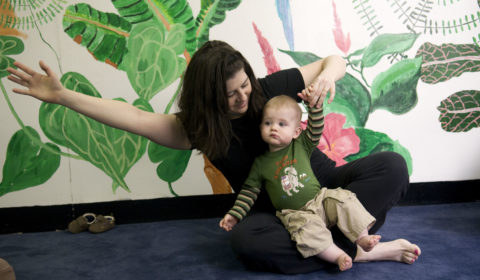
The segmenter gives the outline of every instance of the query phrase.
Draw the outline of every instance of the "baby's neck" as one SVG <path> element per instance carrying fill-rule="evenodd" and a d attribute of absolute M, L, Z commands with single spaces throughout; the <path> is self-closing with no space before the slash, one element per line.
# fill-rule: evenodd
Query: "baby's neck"
<path fill-rule="evenodd" d="M 283 149 L 290 145 L 290 142 L 289 144 L 282 146 L 275 146 L 269 145 L 269 152 L 275 152 Z"/>

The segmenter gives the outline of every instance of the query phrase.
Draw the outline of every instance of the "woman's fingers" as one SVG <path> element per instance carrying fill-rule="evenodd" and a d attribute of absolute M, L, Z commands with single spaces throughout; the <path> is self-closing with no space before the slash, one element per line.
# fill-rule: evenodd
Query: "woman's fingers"
<path fill-rule="evenodd" d="M 20 69 L 27 74 L 31 76 L 32 76 L 37 72 L 35 71 L 29 67 L 18 61 L 15 61 L 14 64 L 19 69 Z"/>
<path fill-rule="evenodd" d="M 24 72 L 22 72 L 16 69 L 10 67 L 6 69 L 11 75 L 15 75 L 12 77 L 14 77 L 20 80 L 27 81 L 29 77 L 30 76 L 25 75 Z"/>
<path fill-rule="evenodd" d="M 40 60 L 39 63 L 39 65 L 43 71 L 47 74 L 47 76 L 56 78 L 56 75 L 46 63 L 42 60 Z"/>
<path fill-rule="evenodd" d="M 22 79 L 15 77 L 17 76 L 9 75 L 7 78 L 11 81 L 18 84 L 23 86 L 27 86 L 27 82 L 26 82 Z"/>

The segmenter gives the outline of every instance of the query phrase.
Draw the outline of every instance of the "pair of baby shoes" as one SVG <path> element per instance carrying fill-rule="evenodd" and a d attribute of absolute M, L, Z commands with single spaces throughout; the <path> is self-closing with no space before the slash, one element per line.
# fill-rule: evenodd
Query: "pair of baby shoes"
<path fill-rule="evenodd" d="M 112 215 L 108 216 L 100 215 L 96 215 L 92 213 L 86 213 L 76 218 L 68 224 L 68 230 L 72 233 L 79 233 L 84 231 L 88 229 L 91 233 L 99 233 L 107 231 L 113 228 L 115 224 L 115 219 Z"/>

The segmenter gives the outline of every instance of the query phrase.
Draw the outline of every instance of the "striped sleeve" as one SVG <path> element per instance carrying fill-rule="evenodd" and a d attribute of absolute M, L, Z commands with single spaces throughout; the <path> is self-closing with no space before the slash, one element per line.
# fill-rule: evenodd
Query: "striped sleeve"
<path fill-rule="evenodd" d="M 323 131 L 324 125 L 324 121 L 323 108 L 308 107 L 308 120 L 307 124 L 306 133 L 307 136 L 316 146 L 319 142 Z"/>
<path fill-rule="evenodd" d="M 255 202 L 260 192 L 260 188 L 253 187 L 247 186 L 249 185 L 244 185 L 239 193 L 234 205 L 227 213 L 235 217 L 240 221 L 245 217 Z"/>

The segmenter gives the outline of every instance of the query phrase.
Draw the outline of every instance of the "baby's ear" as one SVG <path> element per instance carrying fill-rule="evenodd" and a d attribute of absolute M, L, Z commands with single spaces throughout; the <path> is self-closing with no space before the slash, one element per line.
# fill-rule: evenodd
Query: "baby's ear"
<path fill-rule="evenodd" d="M 302 129 L 300 126 L 296 128 L 294 136 L 294 139 L 298 138 L 302 131 Z"/>

